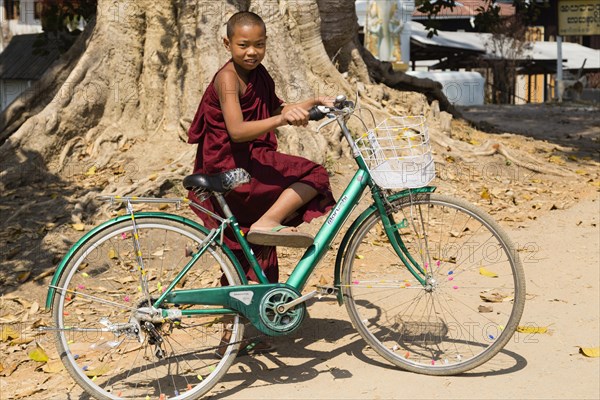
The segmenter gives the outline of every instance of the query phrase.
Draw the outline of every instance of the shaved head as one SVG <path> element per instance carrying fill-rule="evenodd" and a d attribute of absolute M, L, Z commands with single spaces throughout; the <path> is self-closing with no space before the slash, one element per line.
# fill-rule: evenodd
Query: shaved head
<path fill-rule="evenodd" d="M 231 16 L 227 23 L 227 38 L 230 39 L 233 37 L 234 31 L 237 26 L 249 26 L 255 25 L 259 26 L 263 28 L 266 35 L 266 27 L 264 22 L 260 16 L 252 12 L 246 11 L 238 12 Z"/>

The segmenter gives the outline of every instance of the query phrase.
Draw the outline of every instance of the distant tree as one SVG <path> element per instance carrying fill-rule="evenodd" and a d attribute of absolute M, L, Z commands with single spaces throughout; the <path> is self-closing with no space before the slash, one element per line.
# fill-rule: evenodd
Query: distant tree
<path fill-rule="evenodd" d="M 46 53 L 51 50 L 55 49 L 62 53 L 66 52 L 73 44 L 76 39 L 83 30 L 88 21 L 95 15 L 97 7 L 97 0 L 41 0 L 41 22 L 43 31 L 35 45 L 37 52 Z"/>
<path fill-rule="evenodd" d="M 497 29 L 504 24 L 504 18 L 500 14 L 499 0 L 482 0 L 480 5 L 476 10 L 477 12 L 474 23 L 477 30 L 481 32 L 491 32 Z M 429 30 L 429 37 L 437 34 L 438 22 L 437 16 L 449 8 L 451 10 L 458 5 L 456 0 L 416 0 L 417 7 L 418 11 L 426 14 L 428 18 L 424 23 L 425 27 Z M 536 1 L 524 0 L 513 0 L 512 4 L 520 21 L 526 25 L 530 25 L 535 22 L 540 13 L 540 9 L 548 7 L 551 0 Z"/>
<path fill-rule="evenodd" d="M 484 0 L 482 5 L 477 9 L 478 13 L 475 19 L 475 26 L 479 31 L 491 33 L 491 38 L 486 44 L 488 51 L 494 57 L 486 63 L 492 69 L 493 83 L 491 94 L 492 103 L 503 104 L 511 103 L 515 90 L 515 84 L 518 66 L 524 60 L 526 50 L 531 47 L 528 37 L 528 28 L 536 22 L 541 7 L 546 7 L 548 3 L 520 0 L 512 2 L 516 12 L 508 16 L 501 16 L 497 0 Z"/>

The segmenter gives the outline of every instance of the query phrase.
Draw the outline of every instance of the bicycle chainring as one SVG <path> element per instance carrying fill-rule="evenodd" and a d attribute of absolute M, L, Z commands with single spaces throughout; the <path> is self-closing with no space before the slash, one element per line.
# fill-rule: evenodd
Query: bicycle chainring
<path fill-rule="evenodd" d="M 260 320 L 265 326 L 276 334 L 286 334 L 290 333 L 299 327 L 306 314 L 306 307 L 304 303 L 299 304 L 283 313 L 277 311 L 279 306 L 284 305 L 300 297 L 300 294 L 289 288 L 281 287 L 270 290 L 262 297 L 259 309 Z"/>

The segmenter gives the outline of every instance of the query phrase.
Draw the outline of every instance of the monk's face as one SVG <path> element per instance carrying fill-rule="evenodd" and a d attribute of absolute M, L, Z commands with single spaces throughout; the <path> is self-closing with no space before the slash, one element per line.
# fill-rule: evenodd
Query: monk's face
<path fill-rule="evenodd" d="M 232 37 L 223 39 L 225 46 L 231 53 L 233 62 L 244 69 L 250 71 L 256 68 L 262 61 L 265 55 L 267 39 L 265 29 L 261 26 L 252 24 L 250 25 L 238 25 L 234 27 L 234 33 Z"/>

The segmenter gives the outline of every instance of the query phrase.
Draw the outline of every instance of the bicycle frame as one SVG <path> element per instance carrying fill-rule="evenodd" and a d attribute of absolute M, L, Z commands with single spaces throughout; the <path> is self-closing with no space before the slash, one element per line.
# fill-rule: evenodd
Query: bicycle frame
<path fill-rule="evenodd" d="M 355 147 L 354 154 L 358 169 L 315 237 L 313 244 L 308 248 L 285 283 L 269 283 L 256 259 L 235 217 L 230 212 L 222 196 L 216 196 L 227 216 L 225 219 L 211 213 L 210 214 L 222 223 L 211 231 L 195 223 L 207 236 L 196 252 L 158 299 L 154 300 L 153 307 L 161 311 L 164 318 L 211 314 L 219 315 L 240 313 L 250 320 L 259 330 L 272 335 L 277 333 L 270 330 L 261 323 L 259 315 L 260 301 L 251 301 L 255 299 L 261 299 L 268 291 L 278 288 L 286 288 L 294 292 L 299 297 L 309 278 L 352 212 L 359 202 L 366 188 L 370 187 L 374 203 L 362 213 L 350 227 L 342 241 L 337 255 L 335 268 L 334 287 L 340 287 L 341 264 L 346 247 L 355 231 L 368 216 L 375 212 L 380 212 L 383 226 L 393 248 L 401 260 L 411 273 L 422 285 L 426 286 L 426 274 L 424 268 L 410 255 L 397 230 L 407 221 L 395 222 L 390 212 L 390 202 L 413 193 L 429 193 L 435 191 L 434 187 L 405 190 L 388 197 L 372 180 L 368 168 Z M 259 284 L 249 286 L 240 264 L 234 265 L 242 279 L 242 285 L 199 289 L 175 290 L 176 286 L 202 255 L 218 240 L 225 252 L 232 256 L 231 251 L 219 239 L 228 225 L 232 228 L 235 238 L 241 246 L 243 252 L 259 280 Z M 189 204 L 206 212 L 202 207 L 186 199 L 147 199 L 114 197 L 120 201 L 126 201 L 129 215 L 117 218 L 95 229 L 81 239 L 66 256 L 57 269 L 50 286 L 46 304 L 47 309 L 51 307 L 57 283 L 69 258 L 73 256 L 75 250 L 98 230 L 128 218 L 132 221 L 134 232 L 137 231 L 132 202 L 166 202 L 180 204 Z M 219 306 L 219 308 L 185 309 L 161 309 L 161 305 L 165 303 L 187 305 Z M 338 120 L 344 134 L 353 143 L 351 136 L 344 122 Z M 157 213 L 137 213 L 138 217 L 144 215 L 165 216 L 171 214 Z M 143 261 L 140 250 L 138 260 L 143 275 Z M 134 246 L 138 250 L 137 234 L 133 234 Z M 341 304 L 343 300 L 338 290 L 338 299 Z M 189 223 L 190 221 L 182 217 L 173 216 L 184 220 Z"/>

